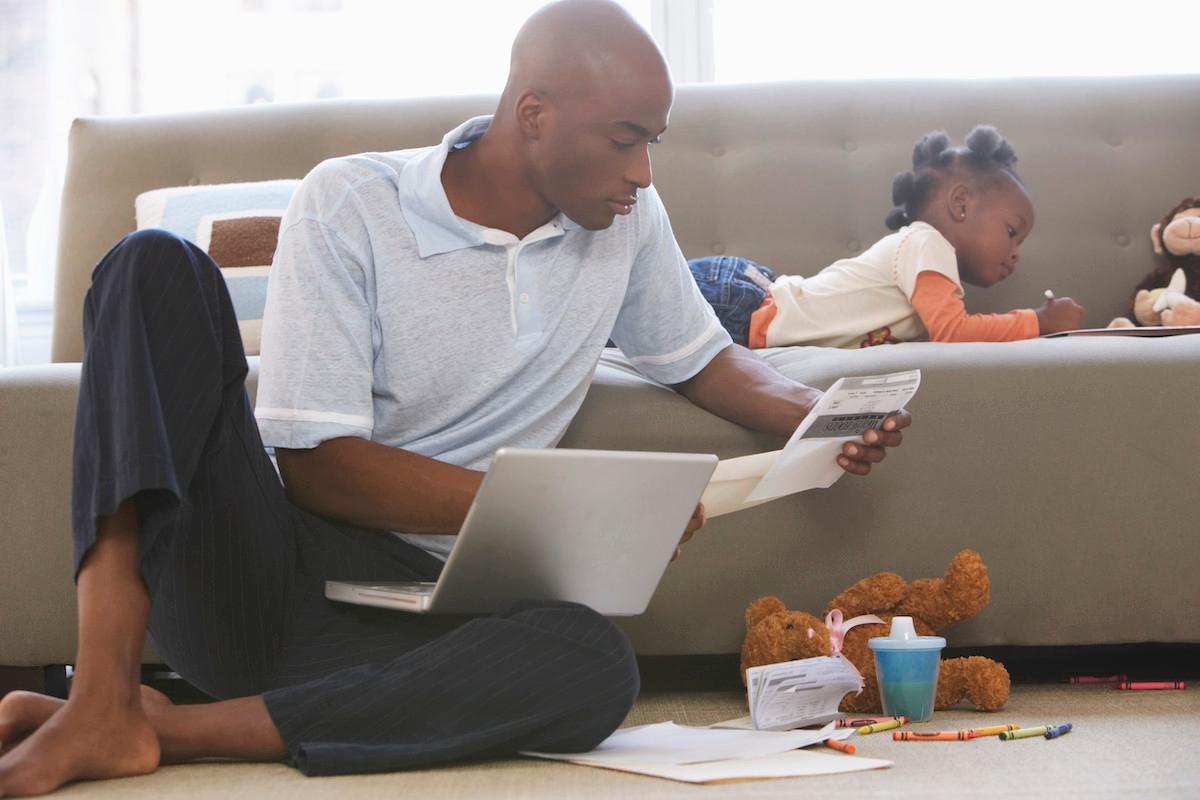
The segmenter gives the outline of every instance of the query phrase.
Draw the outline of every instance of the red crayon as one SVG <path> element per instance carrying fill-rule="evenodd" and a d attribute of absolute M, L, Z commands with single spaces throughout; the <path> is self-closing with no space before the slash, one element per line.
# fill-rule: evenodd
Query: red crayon
<path fill-rule="evenodd" d="M 1105 677 L 1075 676 L 1066 678 L 1065 682 L 1071 684 L 1092 684 L 1115 683 L 1128 681 L 1128 676 L 1119 674 Z"/>
<path fill-rule="evenodd" d="M 897 731 L 893 733 L 893 740 L 898 741 L 965 741 L 978 738 L 978 735 L 970 731 L 938 732 Z"/>
<path fill-rule="evenodd" d="M 1115 684 L 1114 688 L 1120 690 L 1161 690 L 1186 689 L 1186 683 L 1182 681 L 1148 682 L 1137 682 L 1123 681 Z"/>

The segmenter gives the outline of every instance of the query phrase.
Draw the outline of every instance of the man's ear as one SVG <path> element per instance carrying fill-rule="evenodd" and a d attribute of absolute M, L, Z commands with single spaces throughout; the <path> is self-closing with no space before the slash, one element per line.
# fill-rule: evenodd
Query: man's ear
<path fill-rule="evenodd" d="M 530 89 L 525 91 L 518 97 L 515 107 L 515 115 L 519 129 L 525 138 L 535 140 L 541 138 L 544 133 L 544 129 L 548 108 L 544 97 L 538 91 Z"/>
<path fill-rule="evenodd" d="M 947 211 L 953 221 L 962 222 L 972 211 L 975 201 L 975 194 L 972 188 L 966 183 L 955 183 L 946 194 Z"/>

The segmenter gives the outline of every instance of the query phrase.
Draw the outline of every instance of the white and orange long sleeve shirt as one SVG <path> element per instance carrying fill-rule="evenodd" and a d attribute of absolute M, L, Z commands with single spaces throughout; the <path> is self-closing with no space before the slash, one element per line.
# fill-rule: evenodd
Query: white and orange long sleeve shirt
<path fill-rule="evenodd" d="M 928 339 L 934 341 L 1009 341 L 1039 336 L 1038 322 L 1033 309 L 1021 309 L 1002 314 L 970 314 L 966 312 L 954 248 L 937 229 L 923 222 L 915 222 L 887 236 L 860 255 L 838 261 L 811 277 L 781 275 L 773 284 L 762 306 L 752 316 L 748 341 L 752 348 L 794 345 L 813 345 L 856 348 L 879 344 Z"/>

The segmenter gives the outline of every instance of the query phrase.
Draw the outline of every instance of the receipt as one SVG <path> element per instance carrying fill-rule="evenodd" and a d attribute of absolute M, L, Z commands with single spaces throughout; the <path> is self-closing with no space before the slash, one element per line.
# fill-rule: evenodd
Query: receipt
<path fill-rule="evenodd" d="M 752 507 L 786 495 L 815 488 L 826 488 L 838 480 L 844 472 L 836 460 L 844 442 L 859 440 L 868 429 L 880 427 L 886 418 L 901 411 L 916 393 L 921 379 L 920 369 L 885 375 L 841 378 L 831 386 L 796 429 L 782 450 L 723 460 L 718 465 L 702 498 L 707 516 L 712 517 Z"/>

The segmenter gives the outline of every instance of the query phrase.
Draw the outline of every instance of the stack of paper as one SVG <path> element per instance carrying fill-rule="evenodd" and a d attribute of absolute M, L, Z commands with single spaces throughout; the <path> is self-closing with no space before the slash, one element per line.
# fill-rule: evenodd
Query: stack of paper
<path fill-rule="evenodd" d="M 842 656 L 830 656 L 790 661 L 750 668 L 747 672 L 748 696 L 751 723 L 758 730 L 788 730 L 802 726 L 823 723 L 839 717 L 838 707 L 845 694 L 861 691 L 863 684 L 862 675 Z"/>

